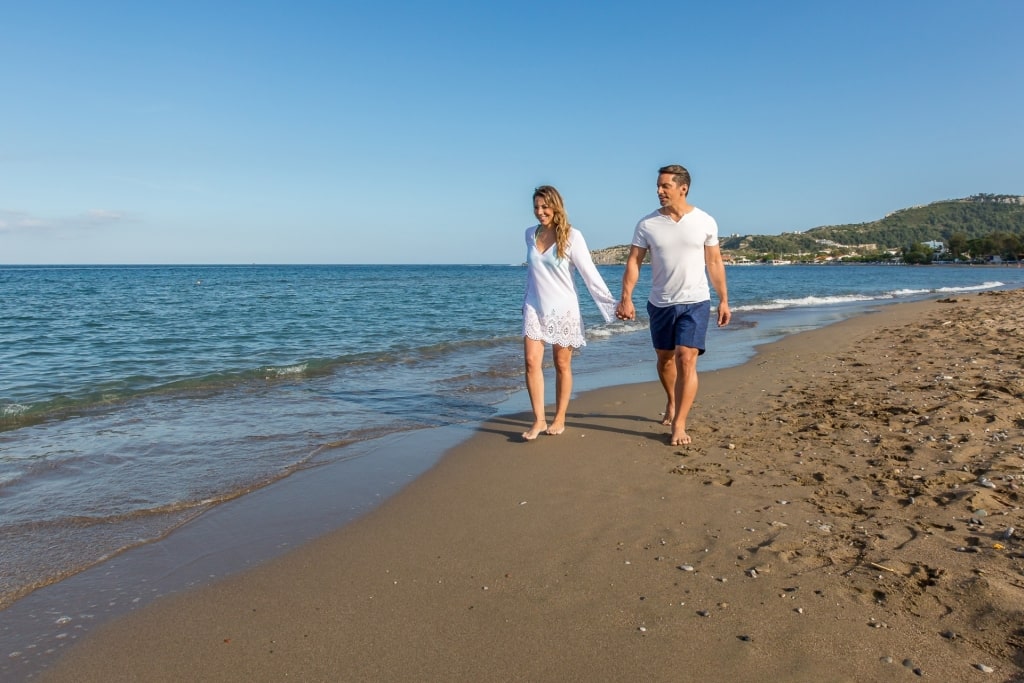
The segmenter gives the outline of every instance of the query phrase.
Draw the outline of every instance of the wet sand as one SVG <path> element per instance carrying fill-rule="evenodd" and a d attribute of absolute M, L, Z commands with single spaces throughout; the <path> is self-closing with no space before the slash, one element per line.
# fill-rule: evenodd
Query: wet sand
<path fill-rule="evenodd" d="M 96 630 L 39 679 L 50 681 L 405 681 L 604 680 L 713 681 L 1024 681 L 1024 290 L 895 305 L 767 346 L 744 366 L 701 374 L 700 395 L 690 419 L 691 446 L 670 448 L 659 413 L 665 401 L 656 383 L 605 388 L 574 398 L 565 434 L 521 443 L 526 415 L 495 418 L 407 488 L 359 521 L 248 572 L 156 603 Z"/>

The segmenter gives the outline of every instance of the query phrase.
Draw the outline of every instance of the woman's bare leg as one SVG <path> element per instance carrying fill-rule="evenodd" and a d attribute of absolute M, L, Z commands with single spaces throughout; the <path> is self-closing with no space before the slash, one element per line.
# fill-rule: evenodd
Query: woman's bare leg
<path fill-rule="evenodd" d="M 553 421 L 546 433 L 552 435 L 559 435 L 564 431 L 566 415 L 572 391 L 572 383 L 573 385 L 571 366 L 573 351 L 572 347 L 564 347 L 557 345 L 552 345 L 556 377 L 556 409 Z"/>
<path fill-rule="evenodd" d="M 542 432 L 548 428 L 545 414 L 544 399 L 544 386 L 543 369 L 544 345 L 542 341 L 524 337 L 524 352 L 526 383 L 534 416 L 534 424 L 521 435 L 526 440 L 534 440 Z"/>

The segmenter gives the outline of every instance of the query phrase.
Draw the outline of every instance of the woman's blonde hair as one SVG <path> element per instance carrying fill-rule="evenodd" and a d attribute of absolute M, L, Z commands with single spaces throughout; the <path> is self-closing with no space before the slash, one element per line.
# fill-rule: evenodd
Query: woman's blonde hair
<path fill-rule="evenodd" d="M 553 218 L 552 222 L 555 232 L 555 240 L 557 247 L 557 255 L 559 259 L 565 258 L 568 246 L 571 226 L 567 214 L 562 197 L 555 187 L 547 185 L 543 185 L 536 188 L 533 194 L 534 201 L 539 197 L 553 210 Z"/>

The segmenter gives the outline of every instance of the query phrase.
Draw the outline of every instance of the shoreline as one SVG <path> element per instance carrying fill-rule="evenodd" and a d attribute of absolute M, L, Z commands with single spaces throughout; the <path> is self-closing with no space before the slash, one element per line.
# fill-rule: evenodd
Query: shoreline
<path fill-rule="evenodd" d="M 1024 479 L 1020 315 L 1024 292 L 1016 290 L 889 306 L 758 348 L 755 358 L 740 366 L 705 372 L 690 426 L 696 446 L 668 447 L 656 418 L 662 399 L 657 382 L 594 389 L 574 398 L 567 434 L 519 444 L 522 421 L 514 413 L 489 420 L 413 482 L 360 519 L 253 569 L 157 602 L 101 627 L 64 656 L 41 680 L 277 680 L 289 674 L 308 679 L 360 678 L 573 680 L 643 675 L 658 680 L 678 680 L 680 670 L 707 680 L 890 680 L 905 659 L 928 675 L 966 679 L 991 666 L 1001 682 L 1024 673 L 1024 635 L 1018 630 L 1024 602 L 1021 543 L 1016 536 L 998 540 L 1006 525 L 1024 526 L 1019 488 Z M 978 509 L 986 509 L 982 526 L 970 522 Z M 983 475 L 997 488 L 977 485 Z"/>

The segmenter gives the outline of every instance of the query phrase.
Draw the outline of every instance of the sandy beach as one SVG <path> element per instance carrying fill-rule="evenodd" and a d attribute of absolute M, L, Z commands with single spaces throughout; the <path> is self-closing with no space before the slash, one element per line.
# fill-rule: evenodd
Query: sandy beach
<path fill-rule="evenodd" d="M 884 306 L 870 313 L 766 346 L 744 366 L 704 373 L 689 428 L 695 444 L 670 448 L 659 413 L 665 403 L 657 382 L 605 388 L 574 398 L 565 434 L 522 443 L 525 415 L 498 416 L 403 491 L 360 520 L 250 571 L 155 603 L 94 631 L 38 679 L 48 681 L 746 681 L 1024 681 L 1024 290 Z"/>

